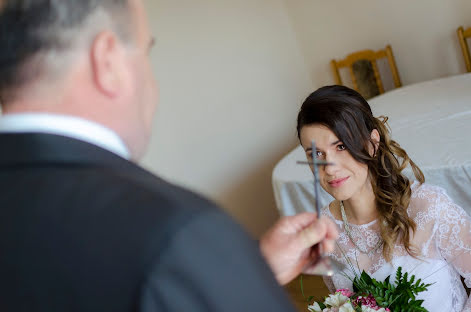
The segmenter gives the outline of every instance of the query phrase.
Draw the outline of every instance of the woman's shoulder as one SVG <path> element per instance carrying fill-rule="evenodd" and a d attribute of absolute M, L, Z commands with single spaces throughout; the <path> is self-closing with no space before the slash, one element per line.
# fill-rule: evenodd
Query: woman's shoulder
<path fill-rule="evenodd" d="M 410 205 L 412 206 L 416 205 L 421 206 L 427 206 L 423 208 L 431 206 L 435 206 L 443 204 L 452 204 L 453 202 L 447 193 L 445 189 L 439 186 L 429 184 L 425 183 L 420 183 L 415 180 L 411 187 L 411 194 Z"/>
<path fill-rule="evenodd" d="M 432 199 L 438 196 L 448 196 L 444 188 L 437 186 L 425 183 L 421 183 L 417 181 L 414 181 L 411 186 L 411 199 L 415 198 L 424 199 Z"/>
<path fill-rule="evenodd" d="M 424 183 L 420 183 L 416 181 L 411 185 L 411 195 L 409 207 L 408 211 L 409 215 L 418 215 L 427 214 L 437 216 L 442 210 L 451 206 L 455 206 L 454 202 L 448 195 L 445 189 L 441 187 L 434 185 Z"/>

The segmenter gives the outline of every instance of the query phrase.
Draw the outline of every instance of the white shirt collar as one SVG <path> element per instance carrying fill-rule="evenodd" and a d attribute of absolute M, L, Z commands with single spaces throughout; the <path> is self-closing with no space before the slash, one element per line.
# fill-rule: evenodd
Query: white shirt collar
<path fill-rule="evenodd" d="M 26 133 L 35 132 L 61 135 L 90 143 L 114 153 L 126 159 L 130 158 L 129 152 L 126 146 L 120 137 L 113 131 L 97 123 L 77 117 L 62 115 L 31 113 L 23 113 L 21 114 L 9 114 L 0 116 L 0 133 Z"/>

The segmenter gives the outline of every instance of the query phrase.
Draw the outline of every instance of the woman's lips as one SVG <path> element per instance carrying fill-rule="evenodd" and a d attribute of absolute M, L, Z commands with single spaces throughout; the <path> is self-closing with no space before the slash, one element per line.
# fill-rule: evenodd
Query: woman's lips
<path fill-rule="evenodd" d="M 341 186 L 349 177 L 344 177 L 346 178 L 342 178 L 330 181 L 328 183 L 330 186 L 336 188 Z"/>

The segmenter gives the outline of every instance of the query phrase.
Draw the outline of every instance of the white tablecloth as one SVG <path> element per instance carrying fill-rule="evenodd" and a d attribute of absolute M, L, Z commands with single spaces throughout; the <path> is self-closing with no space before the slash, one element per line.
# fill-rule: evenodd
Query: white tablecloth
<path fill-rule="evenodd" d="M 369 100 L 374 116 L 384 115 L 388 116 L 393 138 L 406 150 L 411 158 L 422 170 L 426 179 L 426 183 L 444 187 L 453 200 L 471 214 L 471 74 L 464 74 L 415 84 L 394 90 Z M 274 169 L 272 179 L 275 197 L 278 208 L 282 215 L 291 215 L 305 211 L 313 211 L 314 196 L 312 174 L 307 166 L 297 165 L 296 161 L 306 159 L 302 146 L 298 146 L 281 160 Z M 323 206 L 328 204 L 333 198 L 323 190 L 319 200 Z"/>

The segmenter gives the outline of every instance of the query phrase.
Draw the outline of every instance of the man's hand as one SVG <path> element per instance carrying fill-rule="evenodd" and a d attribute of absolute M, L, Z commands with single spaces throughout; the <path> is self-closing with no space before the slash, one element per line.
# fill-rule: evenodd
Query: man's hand
<path fill-rule="evenodd" d="M 317 248 L 312 247 L 320 242 L 325 253 L 333 251 L 335 244 L 335 240 L 338 236 L 337 226 L 329 219 L 324 217 L 317 219 L 316 214 L 306 212 L 294 216 L 284 217 L 279 220 L 275 225 L 264 234 L 260 241 L 260 245 L 261 251 L 269 265 L 274 273 L 276 278 L 281 285 L 288 283 L 297 276 L 312 263 L 318 258 Z"/>

